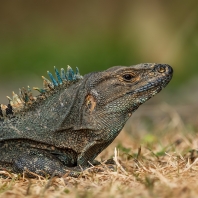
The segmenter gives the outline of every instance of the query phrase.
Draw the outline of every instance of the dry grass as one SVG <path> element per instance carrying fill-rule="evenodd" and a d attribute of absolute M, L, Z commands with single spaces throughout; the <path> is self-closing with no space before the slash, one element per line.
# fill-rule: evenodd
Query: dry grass
<path fill-rule="evenodd" d="M 182 121 L 181 117 L 175 112 L 169 109 L 167 115 L 162 112 L 164 116 L 161 122 L 156 123 L 153 121 L 160 117 L 153 116 L 153 120 L 148 121 L 140 115 L 134 118 L 133 123 L 128 124 L 128 129 L 132 125 L 134 130 L 139 132 L 132 136 L 129 132 L 122 132 L 118 137 L 97 159 L 103 162 L 109 158 L 113 158 L 116 165 L 106 165 L 103 163 L 99 166 L 91 168 L 81 174 L 79 178 L 73 178 L 65 176 L 61 178 L 54 178 L 48 179 L 44 178 L 30 179 L 10 173 L 1 172 L 8 177 L 0 180 L 0 197 L 32 197 L 30 198 L 39 197 L 99 197 L 181 197 L 198 197 L 198 183 L 197 179 L 198 175 L 198 136 L 192 126 Z"/>

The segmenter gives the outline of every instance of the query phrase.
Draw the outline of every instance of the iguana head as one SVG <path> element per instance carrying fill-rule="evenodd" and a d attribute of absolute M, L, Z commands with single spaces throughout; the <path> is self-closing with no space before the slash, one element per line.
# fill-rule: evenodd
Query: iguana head
<path fill-rule="evenodd" d="M 86 89 L 89 91 L 85 99 L 84 108 L 84 119 L 89 121 L 91 124 L 96 125 L 94 127 L 98 126 L 98 128 L 103 127 L 103 129 L 109 130 L 117 128 L 121 129 L 126 121 L 139 106 L 155 95 L 159 92 L 168 84 L 171 79 L 173 74 L 173 70 L 170 65 L 165 64 L 146 63 L 128 67 L 122 66 L 116 66 L 102 72 L 94 73 L 90 76 L 86 83 Z"/>

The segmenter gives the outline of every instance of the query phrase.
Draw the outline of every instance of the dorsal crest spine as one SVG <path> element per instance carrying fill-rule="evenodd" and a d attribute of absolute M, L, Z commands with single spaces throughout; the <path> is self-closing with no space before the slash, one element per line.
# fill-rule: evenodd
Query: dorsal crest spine
<path fill-rule="evenodd" d="M 63 86 L 68 83 L 77 81 L 84 78 L 80 75 L 78 67 L 76 67 L 76 72 L 74 73 L 73 69 L 68 65 L 66 72 L 62 67 L 60 74 L 59 72 L 55 66 L 54 67 L 56 79 L 48 70 L 47 73 L 51 80 L 51 81 L 46 78 L 47 77 L 42 76 L 43 82 L 43 88 L 33 87 L 33 89 L 39 91 L 40 95 L 34 98 L 31 90 L 29 86 L 27 87 L 27 91 L 24 87 L 21 89 L 19 89 L 19 93 L 18 95 L 13 92 L 13 94 L 12 98 L 8 96 L 7 97 L 9 101 L 8 105 L 1 104 L 0 107 L 0 117 L 1 117 L 5 118 L 29 108 L 32 104 L 36 102 L 38 98 L 43 99 L 41 98 L 46 98 L 50 93 L 54 91 L 59 87 Z"/>

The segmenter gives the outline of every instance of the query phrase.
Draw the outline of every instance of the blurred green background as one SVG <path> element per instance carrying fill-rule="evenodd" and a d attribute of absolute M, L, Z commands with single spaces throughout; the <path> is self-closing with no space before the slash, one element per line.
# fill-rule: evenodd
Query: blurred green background
<path fill-rule="evenodd" d="M 53 66 L 60 68 L 69 65 L 73 67 L 78 66 L 82 74 L 94 71 L 103 70 L 116 65 L 132 65 L 144 62 L 150 62 L 167 63 L 174 67 L 174 77 L 165 92 L 171 94 L 171 98 L 167 97 L 170 102 L 177 94 L 185 92 L 184 97 L 189 92 L 190 97 L 190 101 L 197 101 L 197 95 L 192 95 L 197 92 L 198 60 L 198 1 L 194 0 L 184 1 L 179 0 L 169 1 L 160 1 L 156 0 L 144 1 L 109 0 L 93 1 L 51 1 L 47 0 L 37 1 L 17 1 L 5 0 L 0 2 L 0 99 L 1 103 L 7 103 L 5 95 L 11 95 L 12 91 L 18 92 L 18 88 L 28 85 L 33 86 L 42 86 L 41 74 L 46 76 L 46 70 L 53 71 Z M 188 91 L 190 86 L 192 91 Z"/>

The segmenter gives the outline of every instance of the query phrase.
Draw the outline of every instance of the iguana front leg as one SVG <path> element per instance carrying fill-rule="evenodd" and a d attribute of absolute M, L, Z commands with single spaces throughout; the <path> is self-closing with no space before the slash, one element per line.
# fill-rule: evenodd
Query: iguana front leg
<path fill-rule="evenodd" d="M 110 141 L 102 141 L 104 142 L 96 141 L 90 142 L 83 150 L 79 156 L 77 160 L 77 165 L 83 166 L 81 167 L 84 168 L 90 166 L 90 162 L 92 164 L 94 159 L 95 159 L 97 155 L 103 151 L 112 141 L 112 140 Z"/>

